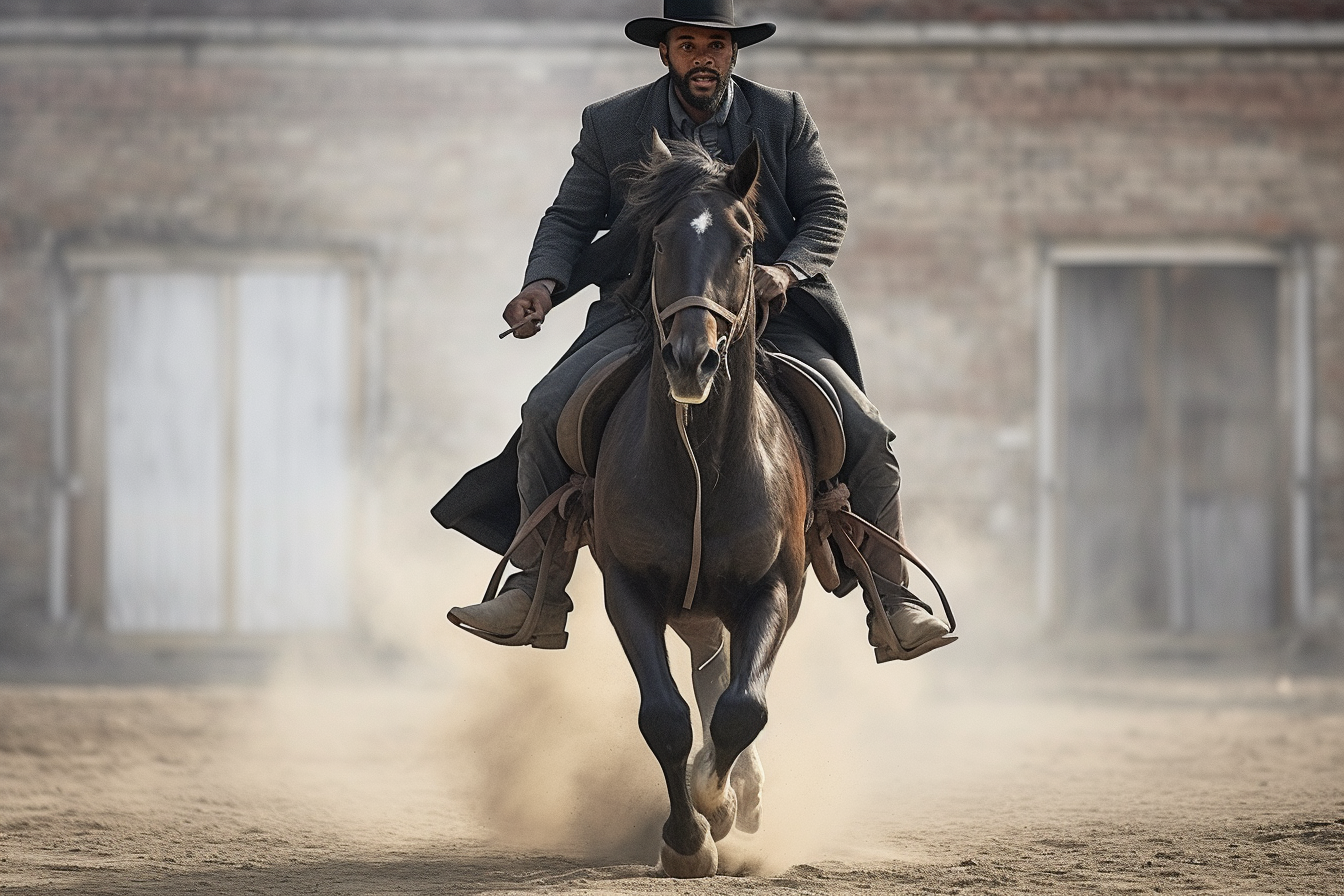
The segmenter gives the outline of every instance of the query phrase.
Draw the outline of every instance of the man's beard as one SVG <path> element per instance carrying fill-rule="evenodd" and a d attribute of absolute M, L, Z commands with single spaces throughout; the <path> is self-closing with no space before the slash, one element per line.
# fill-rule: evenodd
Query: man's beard
<path fill-rule="evenodd" d="M 693 108 L 712 115 L 718 111 L 727 95 L 730 84 L 732 67 L 724 74 L 716 74 L 713 69 L 702 67 L 690 70 L 684 76 L 672 75 L 680 98 Z M 701 74 L 715 75 L 719 80 L 713 94 L 707 97 L 698 96 L 692 92 L 690 81 L 692 77 Z"/>

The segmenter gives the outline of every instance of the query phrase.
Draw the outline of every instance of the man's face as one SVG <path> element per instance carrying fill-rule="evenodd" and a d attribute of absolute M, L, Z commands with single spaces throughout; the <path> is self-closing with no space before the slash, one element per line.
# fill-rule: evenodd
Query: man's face
<path fill-rule="evenodd" d="M 718 110 L 727 92 L 736 58 L 736 53 L 729 31 L 693 26 L 679 26 L 669 31 L 659 48 L 663 63 L 668 66 L 677 92 L 686 104 L 699 111 L 711 115 Z"/>

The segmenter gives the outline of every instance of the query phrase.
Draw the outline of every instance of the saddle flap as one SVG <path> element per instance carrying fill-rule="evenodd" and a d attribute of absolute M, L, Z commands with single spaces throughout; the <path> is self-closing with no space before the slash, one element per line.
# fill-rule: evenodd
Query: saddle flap
<path fill-rule="evenodd" d="M 573 471 L 589 476 L 595 475 L 599 447 L 604 430 L 616 403 L 629 387 L 642 365 L 636 362 L 637 346 L 619 349 L 601 360 L 585 375 L 563 409 L 557 425 L 556 437 L 561 456 Z"/>
<path fill-rule="evenodd" d="M 842 423 L 842 413 L 838 395 L 832 385 L 815 369 L 794 357 L 782 353 L 768 352 L 774 361 L 777 380 L 799 406 L 807 420 L 813 437 L 815 456 L 815 479 L 821 483 L 838 475 L 845 459 L 846 444 Z"/>

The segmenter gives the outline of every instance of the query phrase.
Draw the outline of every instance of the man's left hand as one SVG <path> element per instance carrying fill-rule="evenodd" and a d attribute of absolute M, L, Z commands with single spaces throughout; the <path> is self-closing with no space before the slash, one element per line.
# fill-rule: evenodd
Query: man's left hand
<path fill-rule="evenodd" d="M 777 313 L 783 310 L 787 302 L 786 291 L 798 282 L 791 269 L 784 265 L 756 265 L 754 271 L 754 286 L 758 300 L 769 303 L 773 312 Z"/>

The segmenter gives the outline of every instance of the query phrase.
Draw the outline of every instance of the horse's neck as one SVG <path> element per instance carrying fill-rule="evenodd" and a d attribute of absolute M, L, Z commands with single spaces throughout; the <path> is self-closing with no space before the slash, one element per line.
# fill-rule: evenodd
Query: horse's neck
<path fill-rule="evenodd" d="M 689 407 L 687 432 L 700 463 L 719 471 L 729 470 L 748 457 L 748 446 L 755 444 L 759 418 L 755 380 L 756 337 L 750 326 L 740 339 L 727 349 L 726 370 L 718 374 L 719 379 L 706 403 Z M 661 431 L 666 430 L 670 438 L 681 444 L 675 417 L 682 411 L 670 397 L 667 378 L 661 364 L 654 362 L 655 373 L 650 378 L 650 418 Z"/>

